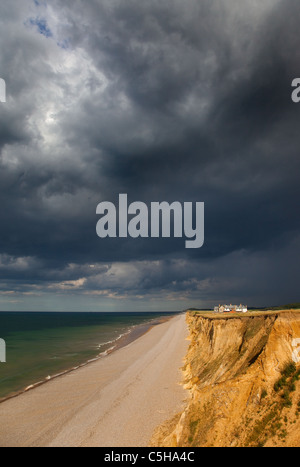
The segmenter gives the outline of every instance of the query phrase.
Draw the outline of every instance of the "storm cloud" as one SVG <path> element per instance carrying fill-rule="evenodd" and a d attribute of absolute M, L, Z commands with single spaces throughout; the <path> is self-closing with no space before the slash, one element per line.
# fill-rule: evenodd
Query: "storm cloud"
<path fill-rule="evenodd" d="M 160 1 L 132 0 L 47 1 L 13 0 L 0 7 L 1 38 L 0 77 L 6 80 L 7 102 L 0 105 L 0 309 L 180 309 L 190 306 L 211 306 L 223 300 L 245 302 L 250 306 L 299 301 L 297 273 L 300 243 L 299 227 L 300 107 L 291 100 L 291 81 L 300 75 L 299 31 L 300 5 L 296 0 L 229 1 L 213 0 Z M 119 193 L 127 193 L 130 202 L 177 201 L 205 202 L 205 244 L 200 250 L 188 251 L 180 239 L 99 239 L 96 234 L 96 206 L 102 201 L 117 202 Z"/>

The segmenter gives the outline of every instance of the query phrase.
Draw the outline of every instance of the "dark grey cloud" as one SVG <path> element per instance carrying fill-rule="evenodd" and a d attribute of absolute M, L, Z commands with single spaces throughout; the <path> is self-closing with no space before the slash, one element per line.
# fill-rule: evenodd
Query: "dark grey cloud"
<path fill-rule="evenodd" d="M 300 59 L 298 50 L 300 9 L 298 1 L 283 2 L 279 0 L 254 1 L 218 0 L 156 1 L 118 0 L 63 1 L 44 2 L 15 0 L 0 7 L 1 36 L 0 75 L 7 81 L 7 103 L 0 106 L 0 195 L 1 199 L 0 274 L 3 297 L 9 300 L 13 294 L 61 294 L 62 298 L 84 294 L 107 299 L 152 298 L 158 302 L 175 299 L 181 303 L 212 304 L 219 296 L 261 303 L 296 300 L 297 289 L 294 279 L 294 263 L 299 252 L 299 154 L 300 140 L 298 126 L 300 108 L 291 101 L 291 81 L 300 73 Z M 197 251 L 185 250 L 181 240 L 117 239 L 100 240 L 95 233 L 97 204 L 104 200 L 117 201 L 118 193 L 128 193 L 129 201 L 205 201 L 205 246 Z M 283 268 L 289 272 L 273 274 Z"/>

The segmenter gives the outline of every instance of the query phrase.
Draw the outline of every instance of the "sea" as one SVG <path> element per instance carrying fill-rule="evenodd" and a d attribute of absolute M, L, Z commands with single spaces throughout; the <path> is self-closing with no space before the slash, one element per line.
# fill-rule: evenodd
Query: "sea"
<path fill-rule="evenodd" d="M 97 359 L 105 358 L 112 352 L 128 344 L 142 335 L 153 326 L 174 315 L 179 312 L 36 312 L 0 312 L 0 338 L 6 342 L 6 363 L 0 363 L 0 402 L 32 388 L 49 380 L 85 365 Z"/>

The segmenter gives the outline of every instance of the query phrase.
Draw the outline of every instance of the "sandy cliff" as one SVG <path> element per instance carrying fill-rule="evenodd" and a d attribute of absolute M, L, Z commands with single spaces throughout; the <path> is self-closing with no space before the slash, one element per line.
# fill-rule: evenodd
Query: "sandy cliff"
<path fill-rule="evenodd" d="M 153 438 L 152 444 L 161 446 L 300 446 L 300 377 L 299 365 L 292 364 L 293 343 L 300 338 L 300 311 L 285 311 L 271 314 L 250 314 L 243 316 L 206 315 L 195 312 L 187 312 L 187 319 L 190 331 L 190 344 L 184 367 L 184 385 L 189 390 L 190 398 L 184 411 L 158 429 Z"/>

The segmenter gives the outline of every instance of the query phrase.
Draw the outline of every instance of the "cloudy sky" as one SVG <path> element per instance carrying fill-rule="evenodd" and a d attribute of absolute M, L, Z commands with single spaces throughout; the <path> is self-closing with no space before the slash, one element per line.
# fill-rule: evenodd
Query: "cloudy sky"
<path fill-rule="evenodd" d="M 0 310 L 179 310 L 189 307 L 210 307 L 220 302 L 243 302 L 250 306 L 283 304 L 300 300 L 299 289 L 300 224 L 299 209 L 300 187 L 300 104 L 291 102 L 292 80 L 300 75 L 300 0 L 100 0 L 10 0 L 0 4 L 0 77 L 7 82 L 7 102 L 0 105 Z M 102 200 L 117 203 L 119 193 L 127 193 L 129 201 L 205 202 L 205 245 L 199 249 L 186 250 L 182 239 L 100 239 L 96 234 L 96 207 Z"/>

